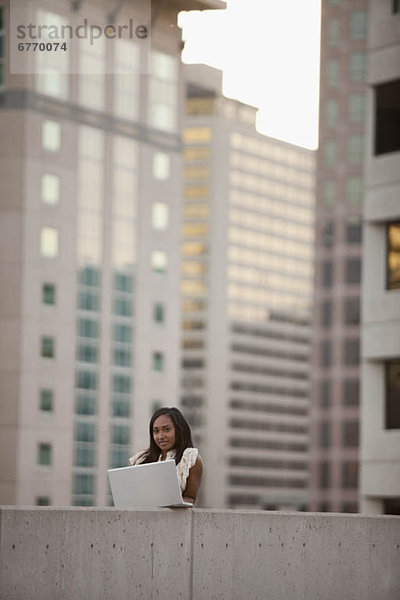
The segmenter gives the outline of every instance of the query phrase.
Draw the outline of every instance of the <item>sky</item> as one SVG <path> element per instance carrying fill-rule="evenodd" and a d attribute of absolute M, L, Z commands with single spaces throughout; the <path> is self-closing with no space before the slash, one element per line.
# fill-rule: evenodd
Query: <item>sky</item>
<path fill-rule="evenodd" d="M 182 58 L 185 63 L 204 63 L 222 70 L 224 95 L 258 107 L 257 128 L 261 133 L 307 148 L 316 149 L 318 142 L 319 54 L 320 36 L 320 0 L 228 0 L 226 11 L 195 11 L 179 13 L 179 21 L 185 42 Z"/>

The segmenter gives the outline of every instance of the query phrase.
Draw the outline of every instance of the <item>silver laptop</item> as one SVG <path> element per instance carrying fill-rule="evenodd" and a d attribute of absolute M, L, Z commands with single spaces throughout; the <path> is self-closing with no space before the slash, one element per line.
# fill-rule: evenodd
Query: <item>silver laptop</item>
<path fill-rule="evenodd" d="M 125 467 L 108 470 L 109 480 L 115 507 L 121 508 L 138 507 L 192 507 L 191 503 L 183 501 L 174 459 L 159 462 Z"/>

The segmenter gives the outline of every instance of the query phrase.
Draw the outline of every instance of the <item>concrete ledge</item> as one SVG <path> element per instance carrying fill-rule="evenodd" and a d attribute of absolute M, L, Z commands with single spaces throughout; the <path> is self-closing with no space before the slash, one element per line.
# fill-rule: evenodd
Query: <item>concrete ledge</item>
<path fill-rule="evenodd" d="M 400 600 L 400 517 L 250 511 L 163 509 L 135 510 L 68 508 L 2 507 L 0 511 L 0 562 L 1 600 L 123 600 L 131 599 L 190 600 L 263 600 L 269 598 L 273 600 Z"/>

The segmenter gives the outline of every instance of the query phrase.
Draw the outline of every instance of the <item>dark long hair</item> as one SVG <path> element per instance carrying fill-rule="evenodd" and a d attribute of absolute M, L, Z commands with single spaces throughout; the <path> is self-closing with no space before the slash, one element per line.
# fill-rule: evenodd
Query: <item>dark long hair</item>
<path fill-rule="evenodd" d="M 150 440 L 150 445 L 146 452 L 146 457 L 143 463 L 157 462 L 160 455 L 160 449 L 156 444 L 153 437 L 153 429 L 154 423 L 159 416 L 164 415 L 169 417 L 174 425 L 175 433 L 175 461 L 177 465 L 180 461 L 183 453 L 186 448 L 193 446 L 190 427 L 182 413 L 176 407 L 165 407 L 157 410 L 151 418 L 149 426 Z"/>

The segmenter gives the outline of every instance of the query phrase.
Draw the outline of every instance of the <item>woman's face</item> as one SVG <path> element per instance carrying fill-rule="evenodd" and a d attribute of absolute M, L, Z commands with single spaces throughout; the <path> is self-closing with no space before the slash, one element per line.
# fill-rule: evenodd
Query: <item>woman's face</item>
<path fill-rule="evenodd" d="M 172 450 L 175 446 L 176 441 L 175 438 L 175 430 L 174 425 L 171 419 L 168 415 L 160 415 L 155 421 L 153 425 L 153 438 L 156 444 L 161 450 L 165 454 L 170 450 Z"/>

